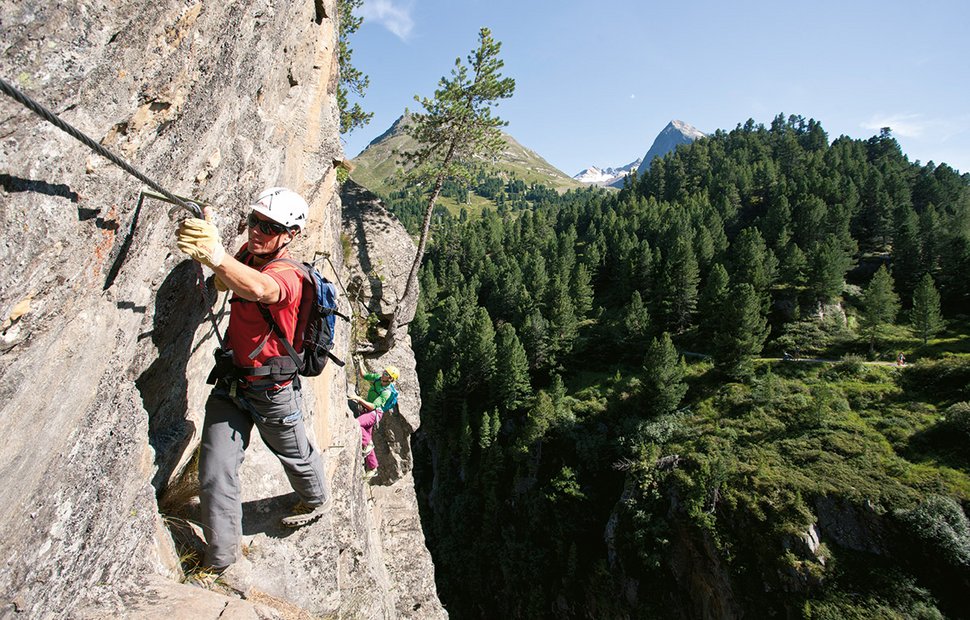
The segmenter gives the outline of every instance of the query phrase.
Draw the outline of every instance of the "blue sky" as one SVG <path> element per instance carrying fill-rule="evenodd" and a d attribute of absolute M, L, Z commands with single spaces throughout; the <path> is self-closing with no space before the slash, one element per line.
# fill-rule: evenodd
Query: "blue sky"
<path fill-rule="evenodd" d="M 970 4 L 967 0 L 887 1 L 854 0 L 802 2 L 755 0 L 598 3 L 567 0 L 365 0 L 360 12 L 365 22 L 351 40 L 354 64 L 371 78 L 362 106 L 375 113 L 372 122 L 345 138 L 345 151 L 352 158 L 408 108 L 419 109 L 413 95 L 431 96 L 440 77 L 449 74 L 456 57 L 464 59 L 476 45 L 479 27 L 487 26 L 502 44 L 503 74 L 516 80 L 516 93 L 495 110 L 509 125 L 505 131 L 571 176 L 589 166 L 619 166 L 642 156 L 669 120 L 680 119 L 705 132 L 733 128 L 750 118 L 767 125 L 777 113 L 797 114 L 820 121 L 832 140 L 840 135 L 866 139 L 888 125 L 910 160 L 945 162 L 963 172 L 970 172 Z"/>

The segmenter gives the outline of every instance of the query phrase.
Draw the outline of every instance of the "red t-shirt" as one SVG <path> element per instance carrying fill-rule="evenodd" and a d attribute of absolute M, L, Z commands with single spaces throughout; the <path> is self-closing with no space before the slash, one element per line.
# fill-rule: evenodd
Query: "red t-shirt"
<path fill-rule="evenodd" d="M 242 367 L 261 367 L 267 359 L 279 356 L 288 356 L 286 349 L 275 334 L 270 335 L 264 347 L 251 361 L 248 357 L 273 330 L 263 317 L 257 303 L 245 300 L 234 294 L 231 301 L 230 319 L 227 331 L 227 343 L 233 354 L 235 365 Z M 303 288 L 303 278 L 301 272 L 291 264 L 281 261 L 262 268 L 261 272 L 273 278 L 280 287 L 280 298 L 276 303 L 266 306 L 276 322 L 298 353 L 302 351 L 302 338 L 293 338 L 296 333 Z M 288 258 L 288 252 L 284 249 L 276 258 Z M 248 256 L 244 262 L 250 266 L 254 257 Z M 240 253 L 247 248 L 244 244 Z"/>

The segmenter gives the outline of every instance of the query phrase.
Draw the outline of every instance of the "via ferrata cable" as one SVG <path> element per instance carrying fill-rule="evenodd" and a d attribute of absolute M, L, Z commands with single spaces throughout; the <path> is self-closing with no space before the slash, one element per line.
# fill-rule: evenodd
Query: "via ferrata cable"
<path fill-rule="evenodd" d="M 18 102 L 42 118 L 89 147 L 93 151 L 110 161 L 163 196 L 165 200 L 189 211 L 194 217 L 203 218 L 202 210 L 198 204 L 181 198 L 167 191 L 154 181 L 77 129 L 61 119 L 49 109 L 25 94 L 4 79 L 0 77 L 0 91 Z M 225 344 L 219 331 L 217 320 L 209 305 L 206 291 L 204 275 L 201 264 L 196 263 L 196 274 L 210 322 L 221 347 Z"/>

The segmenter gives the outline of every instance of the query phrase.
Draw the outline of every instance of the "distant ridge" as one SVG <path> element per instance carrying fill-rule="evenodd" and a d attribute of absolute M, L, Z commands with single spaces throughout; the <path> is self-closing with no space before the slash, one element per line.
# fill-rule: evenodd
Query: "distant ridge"
<path fill-rule="evenodd" d="M 368 147 L 378 144 L 402 132 L 410 116 L 407 112 L 403 115 L 397 118 L 385 132 L 378 136 L 369 143 Z"/>
<path fill-rule="evenodd" d="M 638 169 L 642 161 L 639 157 L 637 160 L 623 166 L 615 168 L 614 167 L 600 168 L 592 166 L 582 171 L 573 177 L 573 178 L 582 183 L 591 185 L 608 186 L 616 182 L 621 180 L 633 171 Z"/>

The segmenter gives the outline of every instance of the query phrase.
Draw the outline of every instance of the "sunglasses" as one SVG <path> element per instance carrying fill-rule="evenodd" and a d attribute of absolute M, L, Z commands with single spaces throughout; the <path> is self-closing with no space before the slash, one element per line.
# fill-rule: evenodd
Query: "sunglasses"
<path fill-rule="evenodd" d="M 267 220 L 258 219 L 255 213 L 250 213 L 247 221 L 249 228 L 258 228 L 263 234 L 274 234 L 278 235 L 289 231 L 289 229 L 285 226 L 281 224 Z"/>

